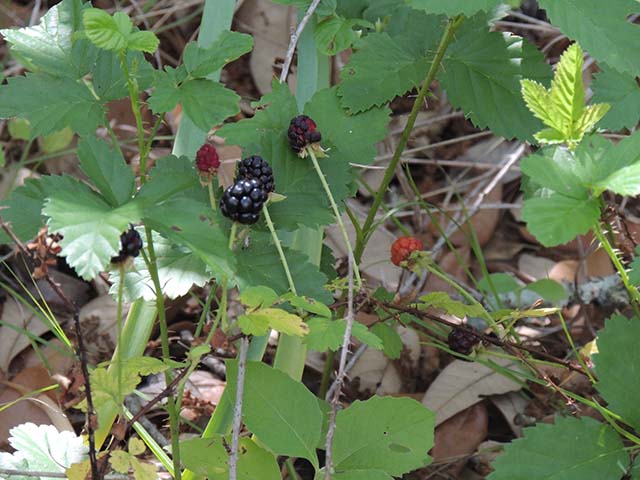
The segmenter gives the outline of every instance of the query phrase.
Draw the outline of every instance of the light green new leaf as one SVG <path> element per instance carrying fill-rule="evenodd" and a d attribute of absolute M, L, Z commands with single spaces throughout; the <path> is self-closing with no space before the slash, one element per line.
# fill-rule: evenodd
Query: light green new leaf
<path fill-rule="evenodd" d="M 462 14 L 469 17 L 481 11 L 486 12 L 490 12 L 504 2 L 501 0 L 406 0 L 406 3 L 413 8 L 423 10 L 428 13 L 439 14 L 444 14 L 450 17 Z"/>
<path fill-rule="evenodd" d="M 314 299 L 303 296 L 299 296 L 290 292 L 280 297 L 285 301 L 289 302 L 293 307 L 318 315 L 322 317 L 331 318 L 332 314 L 330 309 L 324 304 Z"/>
<path fill-rule="evenodd" d="M 276 308 L 263 308 L 248 313 L 244 315 L 239 316 L 238 321 L 241 330 L 247 335 L 262 336 L 268 334 L 269 328 L 287 335 L 302 337 L 308 333 L 309 328 L 302 320 L 299 316 L 289 313 L 284 310 Z"/>
<path fill-rule="evenodd" d="M 534 427 L 525 429 L 524 438 L 516 439 L 506 446 L 504 454 L 498 456 L 492 465 L 495 471 L 489 475 L 488 480 L 543 480 L 608 479 L 618 479 L 622 477 L 630 459 L 619 436 L 612 428 L 589 417 L 578 418 L 557 418 L 554 425 L 540 423 Z"/>
<path fill-rule="evenodd" d="M 557 193 L 552 193 L 547 196 L 526 199 L 522 211 L 523 218 L 527 224 L 528 230 L 544 245 L 548 247 L 565 243 L 570 241 L 578 235 L 584 234 L 595 225 L 600 215 L 600 209 L 598 199 L 589 197 L 579 198 L 568 197 Z"/>
<path fill-rule="evenodd" d="M 260 443 L 278 455 L 306 458 L 318 469 L 318 463 L 315 448 L 320 438 L 323 417 L 315 396 L 301 383 L 294 380 L 285 373 L 259 362 L 247 362 L 245 380 L 243 419 L 248 429 L 257 436 Z M 230 399 L 235 397 L 237 378 L 237 361 L 228 361 L 227 366 L 227 387 L 230 391 Z"/>
<path fill-rule="evenodd" d="M 269 307 L 278 301 L 278 296 L 270 287 L 262 286 L 255 286 L 244 289 L 239 296 L 239 301 L 244 305 L 250 308 Z"/>
<path fill-rule="evenodd" d="M 640 88 L 634 76 L 625 73 L 621 73 L 606 65 L 601 65 L 602 71 L 596 74 L 592 83 L 592 88 L 594 92 L 592 100 L 595 102 L 611 104 L 611 107 L 600 123 L 602 127 L 614 131 L 624 128 L 632 128 L 636 126 L 640 120 Z"/>
<path fill-rule="evenodd" d="M 598 353 L 594 355 L 593 359 L 599 380 L 596 387 L 606 401 L 609 409 L 622 417 L 625 422 L 637 429 L 640 428 L 640 412 L 637 407 L 640 400 L 640 385 L 636 382 L 629 379 L 634 379 L 640 360 L 640 351 L 637 346 L 640 339 L 640 325 L 637 318 L 629 319 L 617 313 L 606 321 L 604 330 L 600 331 L 597 338 Z"/>
<path fill-rule="evenodd" d="M 468 305 L 452 299 L 450 295 L 444 292 L 432 292 L 424 296 L 420 297 L 420 301 L 425 303 L 419 307 L 429 307 L 441 309 L 451 314 L 460 318 L 467 316 L 480 316 L 484 311 L 480 305 Z"/>
<path fill-rule="evenodd" d="M 539 4 L 546 12 L 552 23 L 570 38 L 577 41 L 599 62 L 603 62 L 623 73 L 628 73 L 634 76 L 640 75 L 640 26 L 636 25 L 629 21 L 629 17 L 640 12 L 639 3 L 633 0 L 618 0 L 614 2 L 604 2 L 600 0 L 540 0 Z"/>
<path fill-rule="evenodd" d="M 573 149 L 582 139 L 585 134 L 594 127 L 599 120 L 605 115 L 609 108 L 607 104 L 595 104 L 585 108 L 585 95 L 582 77 L 583 53 L 578 44 L 572 44 L 561 56 L 550 90 L 546 90 L 543 86 L 532 80 L 525 80 L 521 81 L 522 89 L 522 95 L 531 112 L 551 129 L 538 132 L 535 136 L 540 143 L 566 143 Z"/>
<path fill-rule="evenodd" d="M 48 195 L 43 212 L 48 218 L 48 223 L 50 233 L 60 233 L 64 238 L 59 242 L 62 249 L 61 254 L 84 280 L 92 280 L 110 264 L 110 259 L 120 251 L 120 235 L 133 222 L 137 222 L 141 216 L 141 211 L 135 203 L 131 202 L 114 209 L 87 186 L 68 176 L 50 176 L 41 179 Z"/>
<path fill-rule="evenodd" d="M 96 49 L 85 39 L 78 38 L 74 40 L 74 33 L 81 28 L 81 22 L 82 10 L 87 7 L 79 0 L 65 0 L 50 8 L 37 25 L 16 29 L 3 29 L 0 33 L 9 44 L 12 55 L 29 70 L 46 73 L 57 76 L 79 78 L 89 70 L 96 54 Z"/>
<path fill-rule="evenodd" d="M 171 299 L 175 299 L 187 294 L 193 285 L 202 286 L 206 284 L 211 276 L 207 271 L 206 266 L 202 260 L 185 247 L 175 245 L 170 241 L 156 232 L 152 231 L 159 279 L 164 295 Z M 123 293 L 125 302 L 132 302 L 140 298 L 149 301 L 155 300 L 156 296 L 153 281 L 142 256 L 138 256 L 134 260 L 132 266 L 124 273 L 124 282 Z M 115 297 L 118 291 L 120 279 L 120 271 L 111 271 L 110 278 L 111 284 L 110 293 Z M 139 227 L 143 240 L 145 237 L 143 228 Z"/>
<path fill-rule="evenodd" d="M 45 135 L 61 130 L 68 126 L 75 132 L 82 134 L 93 134 L 99 125 L 103 125 L 105 120 L 104 109 L 86 86 L 68 77 L 55 77 L 41 72 L 24 76 L 9 77 L 7 85 L 0 85 L 0 118 L 7 118 L 16 116 L 26 118 L 31 124 L 33 136 Z"/>
<path fill-rule="evenodd" d="M 456 36 L 456 40 L 449 48 L 438 76 L 453 105 L 462 109 L 474 124 L 481 128 L 490 128 L 495 134 L 509 138 L 529 139 L 541 126 L 540 122 L 529 115 L 520 94 L 520 81 L 526 72 L 536 72 L 540 81 L 545 81 L 550 75 L 549 67 L 545 65 L 543 55 L 526 40 L 516 36 L 488 31 L 486 18 L 481 15 L 464 23 Z"/>
<path fill-rule="evenodd" d="M 309 328 L 309 333 L 304 337 L 303 342 L 310 349 L 320 352 L 324 352 L 328 350 L 337 351 L 342 344 L 346 326 L 346 322 L 342 319 L 333 321 L 325 317 L 314 317 L 306 321 Z"/>
<path fill-rule="evenodd" d="M 125 203 L 130 200 L 135 188 L 135 181 L 132 170 L 126 163 L 120 151 L 112 148 L 106 141 L 97 139 L 91 135 L 82 139 L 78 145 L 77 154 L 80 160 L 81 168 L 91 181 L 98 189 L 111 206 L 116 207 Z"/>
<path fill-rule="evenodd" d="M 181 458 L 187 468 L 198 475 L 205 476 L 211 480 L 225 480 L 229 479 L 228 466 L 228 456 L 222 436 L 215 436 L 211 438 L 194 438 L 180 442 Z M 251 438 L 240 438 L 237 468 L 237 480 L 244 480 L 282 480 L 276 457 L 271 453 L 258 446 Z"/>
<path fill-rule="evenodd" d="M 379 397 L 375 396 L 365 402 L 357 401 L 346 409 L 337 413 L 336 430 L 333 445 L 333 459 L 336 470 L 355 470 L 362 469 L 381 470 L 393 476 L 398 476 L 429 464 L 431 460 L 427 453 L 433 447 L 434 439 L 434 414 L 415 400 L 406 398 Z"/>
<path fill-rule="evenodd" d="M 204 78 L 209 74 L 220 69 L 228 63 L 251 51 L 253 47 L 253 36 L 231 31 L 223 31 L 219 37 L 208 48 L 202 48 L 195 42 L 189 42 L 184 49 L 184 64 L 190 75 L 196 78 Z"/>
<path fill-rule="evenodd" d="M 128 40 L 127 49 L 130 50 L 151 53 L 155 52 L 159 44 L 159 40 L 153 32 L 149 31 L 137 31 L 129 35 Z"/>
<path fill-rule="evenodd" d="M 28 120 L 21 118 L 16 117 L 10 119 L 8 123 L 8 128 L 9 134 L 12 139 L 21 140 L 27 140 L 32 139 L 31 126 Z"/>
<path fill-rule="evenodd" d="M 97 8 L 92 8 L 83 11 L 83 21 L 86 36 L 98 47 L 104 50 L 108 50 L 120 52 L 124 52 L 128 49 L 153 53 L 157 48 L 159 44 L 159 40 L 152 31 L 133 31 L 133 24 L 128 15 L 123 12 L 117 12 L 112 16 L 105 11 Z"/>

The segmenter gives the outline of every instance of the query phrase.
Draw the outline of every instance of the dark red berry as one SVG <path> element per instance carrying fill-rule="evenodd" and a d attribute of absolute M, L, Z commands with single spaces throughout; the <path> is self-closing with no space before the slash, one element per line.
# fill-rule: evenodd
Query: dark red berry
<path fill-rule="evenodd" d="M 201 175 L 205 175 L 208 176 L 216 174 L 220 164 L 219 156 L 216 150 L 212 145 L 205 143 L 200 148 L 196 154 L 196 166 Z"/>
<path fill-rule="evenodd" d="M 238 166 L 238 170 L 237 179 L 254 179 L 260 182 L 264 190 L 268 193 L 273 192 L 275 187 L 273 172 L 271 166 L 261 157 L 256 155 L 243 159 Z"/>
<path fill-rule="evenodd" d="M 120 241 L 121 247 L 118 255 L 111 258 L 111 263 L 116 264 L 124 263 L 130 258 L 137 257 L 142 249 L 143 245 L 142 239 L 138 231 L 131 225 L 130 229 L 120 235 Z"/>
<path fill-rule="evenodd" d="M 448 336 L 448 344 L 450 349 L 455 352 L 465 355 L 471 354 L 475 345 L 479 343 L 479 338 L 471 332 L 456 328 L 451 331 Z"/>
<path fill-rule="evenodd" d="M 288 131 L 288 138 L 290 146 L 296 153 L 301 154 L 309 145 L 318 144 L 321 140 L 321 134 L 317 129 L 316 123 L 309 117 L 305 115 L 300 115 L 292 118 Z"/>
<path fill-rule="evenodd" d="M 267 193 L 262 186 L 260 182 L 254 179 L 249 180 L 245 179 L 238 179 L 234 184 L 226 189 L 220 201 L 220 208 L 223 215 L 233 220 L 243 224 L 252 224 L 257 222 L 263 205 L 267 198 Z"/>
<path fill-rule="evenodd" d="M 403 261 L 407 260 L 412 251 L 419 251 L 423 249 L 423 245 L 421 241 L 415 237 L 403 236 L 395 240 L 391 247 L 391 260 L 393 264 L 399 266 Z"/>

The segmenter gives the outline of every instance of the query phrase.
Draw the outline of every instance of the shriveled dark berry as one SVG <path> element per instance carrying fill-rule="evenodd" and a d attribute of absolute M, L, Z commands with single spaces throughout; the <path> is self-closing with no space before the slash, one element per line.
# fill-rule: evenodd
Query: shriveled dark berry
<path fill-rule="evenodd" d="M 201 175 L 210 176 L 216 173 L 220 165 L 219 155 L 216 150 L 212 145 L 205 142 L 196 153 L 196 166 Z"/>
<path fill-rule="evenodd" d="M 471 333 L 465 330 L 455 328 L 448 334 L 448 344 L 450 349 L 455 352 L 465 355 L 471 354 L 475 345 L 479 343 L 479 338 Z"/>
<path fill-rule="evenodd" d="M 226 189 L 220 201 L 220 208 L 223 215 L 237 222 L 244 224 L 252 224 L 257 222 L 263 205 L 267 198 L 267 193 L 259 181 L 254 179 L 237 179 L 234 184 Z"/>
<path fill-rule="evenodd" d="M 288 138 L 290 146 L 296 153 L 301 154 L 305 148 L 313 144 L 319 143 L 322 139 L 321 134 L 317 129 L 316 123 L 309 117 L 305 115 L 300 115 L 292 118 L 288 131 Z"/>
<path fill-rule="evenodd" d="M 260 182 L 264 190 L 268 193 L 274 192 L 275 187 L 275 183 L 272 168 L 262 157 L 256 155 L 245 158 L 238 164 L 238 170 L 237 179 L 254 179 Z"/>
<path fill-rule="evenodd" d="M 133 258 L 138 256 L 143 246 L 142 238 L 137 230 L 131 225 L 128 231 L 121 233 L 120 240 L 121 248 L 118 255 L 111 258 L 111 263 L 118 264 L 126 262 L 129 258 Z"/>

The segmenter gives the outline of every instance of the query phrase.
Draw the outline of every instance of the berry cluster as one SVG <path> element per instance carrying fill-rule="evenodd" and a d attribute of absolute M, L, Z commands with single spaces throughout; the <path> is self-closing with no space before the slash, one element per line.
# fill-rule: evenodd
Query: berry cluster
<path fill-rule="evenodd" d="M 137 257 L 142 249 L 143 245 L 142 239 L 138 231 L 131 225 L 129 229 L 121 234 L 120 239 L 121 248 L 117 256 L 111 257 L 111 263 L 116 264 L 122 264 L 131 258 Z"/>
<path fill-rule="evenodd" d="M 244 159 L 240 162 L 234 184 L 226 189 L 220 201 L 220 207 L 222 214 L 234 221 L 247 225 L 256 223 L 259 219 L 261 210 L 270 193 L 274 191 L 275 185 L 272 169 L 264 159 L 256 155 Z"/>
<path fill-rule="evenodd" d="M 468 331 L 456 328 L 451 331 L 448 336 L 448 346 L 453 351 L 465 355 L 471 354 L 475 345 L 479 343 L 478 337 L 472 333 Z"/>
<path fill-rule="evenodd" d="M 316 123 L 309 117 L 305 115 L 300 115 L 292 118 L 288 131 L 288 138 L 291 148 L 301 157 L 305 157 L 307 153 L 307 148 L 312 148 L 321 150 L 319 143 L 322 139 L 321 134 L 317 129 Z"/>
<path fill-rule="evenodd" d="M 402 262 L 407 260 L 412 252 L 423 250 L 423 245 L 421 241 L 415 237 L 403 236 L 394 241 L 391 247 L 391 260 L 394 265 L 400 266 Z"/>

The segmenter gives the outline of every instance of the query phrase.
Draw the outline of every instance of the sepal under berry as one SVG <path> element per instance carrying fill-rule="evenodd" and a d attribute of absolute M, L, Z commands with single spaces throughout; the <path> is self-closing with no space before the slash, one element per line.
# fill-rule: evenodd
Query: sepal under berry
<path fill-rule="evenodd" d="M 262 208 L 268 196 L 260 182 L 254 179 L 249 180 L 245 179 L 238 179 L 234 184 L 226 189 L 220 201 L 220 211 L 227 217 L 236 222 L 249 225 L 256 223 L 259 219 Z"/>

